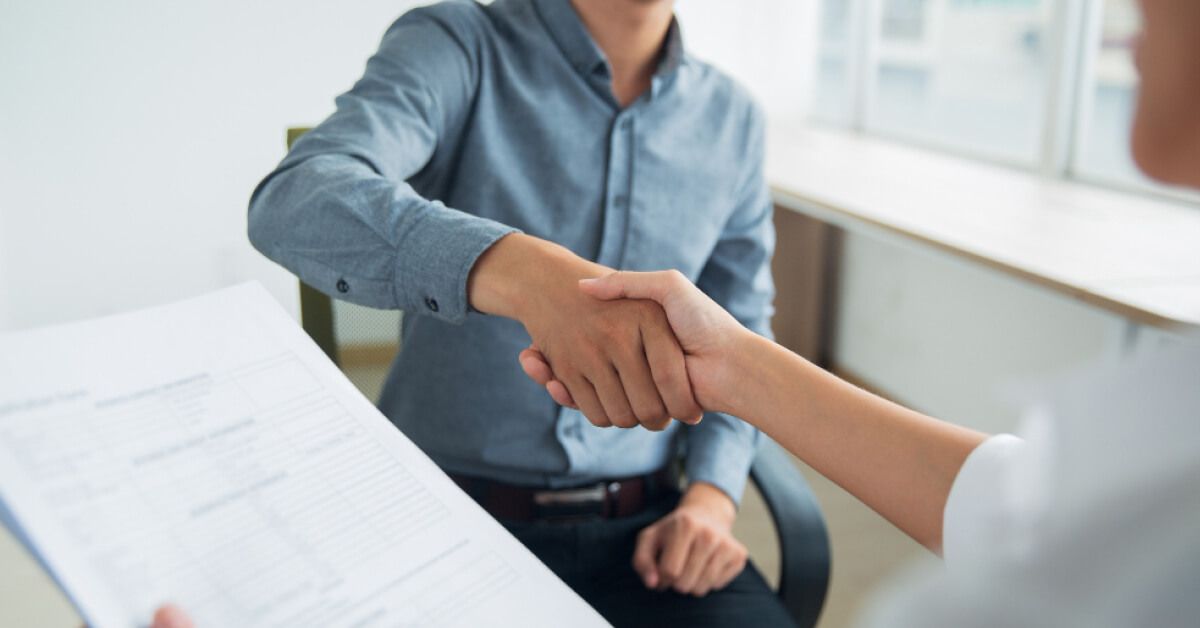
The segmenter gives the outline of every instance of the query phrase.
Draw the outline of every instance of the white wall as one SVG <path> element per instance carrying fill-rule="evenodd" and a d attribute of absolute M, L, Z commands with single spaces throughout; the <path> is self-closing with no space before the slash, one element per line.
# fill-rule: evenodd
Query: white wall
<path fill-rule="evenodd" d="M 851 235 L 846 239 L 840 281 L 840 298 L 835 362 L 896 398 L 945 419 L 988 432 L 1011 431 L 1018 423 L 1030 385 L 1089 364 L 1120 358 L 1127 328 L 1121 317 L 941 252 L 898 245 L 869 237 Z M 1143 339 L 1158 340 L 1151 330 L 1141 330 Z"/>
<path fill-rule="evenodd" d="M 0 6 L 0 253 L 0 329 L 14 329 L 106 313 L 166 301 L 249 279 L 260 279 L 283 304 L 296 311 L 295 280 L 253 251 L 245 238 L 245 210 L 252 187 L 282 157 L 284 128 L 321 120 L 332 108 L 332 98 L 354 81 L 390 21 L 415 2 L 370 0 L 352 2 L 123 0 L 103 3 L 78 0 L 4 1 Z"/>
<path fill-rule="evenodd" d="M 817 47 L 817 0 L 681 0 L 676 6 L 686 47 L 697 56 L 714 64 L 743 83 L 776 121 L 802 119 L 809 109 L 815 67 L 814 63 Z"/>
<path fill-rule="evenodd" d="M 298 309 L 293 277 L 253 252 L 245 237 L 245 207 L 253 186 L 282 156 L 284 127 L 319 122 L 332 108 L 332 98 L 353 82 L 391 20 L 418 2 L 370 0 L 352 2 L 124 0 L 104 3 L 73 0 L 3 1 L 0 5 L 0 267 L 0 329 L 15 329 L 103 314 L 168 301 L 248 279 L 259 279 L 291 311 Z M 753 11 L 718 0 L 691 0 L 680 4 L 689 46 L 736 73 L 777 110 L 799 100 L 806 57 L 790 44 L 791 56 L 772 55 L 765 43 L 807 41 L 784 36 L 804 29 L 813 1 L 752 0 Z M 780 69 L 798 77 L 796 84 L 776 84 L 769 76 Z M 768 26 L 780 35 L 767 41 L 755 35 Z M 386 316 L 379 328 L 394 329 L 394 316 Z"/>
<path fill-rule="evenodd" d="M 6 276 L 8 265 L 5 261 L 4 255 L 7 248 L 5 244 L 5 237 L 6 231 L 4 223 L 4 213 L 0 204 L 0 330 L 7 329 L 7 323 L 10 319 L 8 298 L 4 297 L 5 291 L 7 288 Z M 3 157 L 0 155 L 0 173 L 9 171 L 10 166 L 4 162 Z M 3 187 L 5 180 L 0 174 L 0 187 Z"/>

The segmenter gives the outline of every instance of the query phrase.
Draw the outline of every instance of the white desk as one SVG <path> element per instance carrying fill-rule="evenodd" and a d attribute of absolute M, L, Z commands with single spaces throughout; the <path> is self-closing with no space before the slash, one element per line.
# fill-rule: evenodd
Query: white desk
<path fill-rule="evenodd" d="M 774 132 L 770 137 L 767 172 L 777 204 L 846 230 L 879 237 L 910 246 L 929 247 L 958 256 L 1120 315 L 1129 322 L 1124 342 L 1131 342 L 1140 326 L 1185 332 L 1200 330 L 1200 207 L 1126 194 L 948 156 L 843 132 L 810 129 Z"/>

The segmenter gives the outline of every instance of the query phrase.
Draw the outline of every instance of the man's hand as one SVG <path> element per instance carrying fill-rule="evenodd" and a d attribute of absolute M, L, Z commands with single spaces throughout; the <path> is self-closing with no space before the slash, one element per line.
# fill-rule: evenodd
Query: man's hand
<path fill-rule="evenodd" d="M 725 587 L 744 569 L 748 551 L 731 533 L 737 510 L 730 499 L 716 487 L 701 482 L 692 485 L 674 511 L 642 531 L 639 535 L 632 565 L 648 589 L 661 590 L 672 589 L 679 593 L 700 597 Z"/>
<path fill-rule="evenodd" d="M 611 272 L 603 266 L 591 263 L 554 244 L 518 234 L 502 238 L 480 258 L 471 274 L 469 290 L 472 304 L 480 311 L 514 318 L 524 325 L 546 365 L 553 370 L 559 387 L 594 425 L 632 427 L 640 424 L 655 431 L 665 428 L 672 417 L 692 423 L 699 421 L 702 413 L 692 393 L 683 353 L 660 305 L 649 301 L 622 300 L 605 302 L 581 293 L 577 281 Z"/>
<path fill-rule="evenodd" d="M 623 299 L 638 302 L 649 300 L 662 306 L 672 329 L 686 356 L 687 370 L 695 397 L 703 408 L 714 411 L 729 412 L 735 404 L 731 397 L 741 388 L 737 379 L 741 374 L 730 368 L 733 356 L 744 347 L 753 335 L 719 305 L 702 292 L 680 273 L 674 270 L 648 273 L 628 272 L 612 272 L 600 278 L 580 280 L 579 290 L 590 297 L 605 301 Z M 572 389 L 562 384 L 558 371 L 537 349 L 535 345 L 521 354 L 520 361 L 527 375 L 545 387 L 558 403 L 572 406 Z"/>

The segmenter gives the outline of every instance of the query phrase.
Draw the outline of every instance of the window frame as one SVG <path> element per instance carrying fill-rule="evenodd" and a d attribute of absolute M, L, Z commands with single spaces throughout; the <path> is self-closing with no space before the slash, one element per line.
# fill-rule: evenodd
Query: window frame
<path fill-rule="evenodd" d="M 1129 181 L 1081 171 L 1079 161 L 1092 114 L 1098 50 L 1103 30 L 1104 0 L 1053 0 L 1047 37 L 1049 45 L 1039 153 L 1033 162 L 990 154 L 987 150 L 974 151 L 919 135 L 883 130 L 871 126 L 871 112 L 878 98 L 876 87 L 881 58 L 884 0 L 822 0 L 821 7 L 830 1 L 849 4 L 846 39 L 847 97 L 850 115 L 841 120 L 809 115 L 810 121 L 975 161 L 1013 168 L 1052 178 L 1074 181 L 1098 187 L 1196 205 L 1200 204 L 1200 194 L 1149 182 Z M 948 0 L 930 0 L 936 5 Z"/>

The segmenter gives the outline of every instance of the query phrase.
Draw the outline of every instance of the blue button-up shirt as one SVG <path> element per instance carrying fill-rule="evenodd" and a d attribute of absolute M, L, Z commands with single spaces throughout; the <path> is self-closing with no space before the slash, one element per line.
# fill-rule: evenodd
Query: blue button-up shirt
<path fill-rule="evenodd" d="M 679 269 L 751 329 L 767 334 L 773 293 L 769 264 L 773 244 L 772 209 L 763 175 L 763 117 L 746 93 L 721 73 L 684 53 L 678 27 L 672 25 L 651 89 L 623 110 L 612 96 L 608 63 L 567 0 L 501 0 L 489 5 L 453 1 L 414 10 L 401 17 L 388 31 L 357 85 L 336 100 L 336 112 L 297 142 L 281 164 L 259 186 L 250 202 L 249 235 L 258 249 L 329 295 L 368 306 L 405 310 L 401 350 L 393 365 L 378 406 L 396 425 L 446 470 L 532 486 L 560 486 L 651 472 L 670 461 L 682 436 L 688 479 L 709 482 L 739 500 L 756 446 L 757 432 L 734 418 L 712 414 L 696 427 L 673 426 L 665 432 L 595 428 L 578 412 L 560 407 L 522 373 L 516 357 L 531 341 L 520 323 L 471 311 L 467 298 L 467 278 L 478 256 L 499 238 L 517 230 L 564 245 L 578 255 L 615 268 L 639 270 Z"/>

